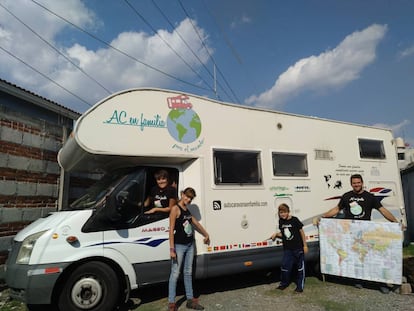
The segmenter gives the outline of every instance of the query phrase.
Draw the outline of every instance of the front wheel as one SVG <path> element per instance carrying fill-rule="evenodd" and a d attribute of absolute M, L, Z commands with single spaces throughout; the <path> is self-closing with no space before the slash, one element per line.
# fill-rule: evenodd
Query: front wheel
<path fill-rule="evenodd" d="M 60 311 L 78 311 L 82 310 L 95 311 L 114 311 L 120 299 L 120 283 L 114 270 L 106 264 L 101 262 L 96 261 L 86 263 L 78 267 L 69 275 L 64 284 L 61 292 L 58 298 L 58 306 Z"/>

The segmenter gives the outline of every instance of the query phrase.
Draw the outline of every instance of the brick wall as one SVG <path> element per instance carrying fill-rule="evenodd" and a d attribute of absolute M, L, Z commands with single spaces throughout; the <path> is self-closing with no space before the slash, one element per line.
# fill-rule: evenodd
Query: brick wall
<path fill-rule="evenodd" d="M 0 125 L 0 264 L 3 263 L 8 245 L 16 233 L 35 220 L 57 209 L 60 171 L 57 161 L 57 153 L 62 145 L 64 131 L 62 126 L 25 114 L 2 107 L 0 102 Z"/>
<path fill-rule="evenodd" d="M 60 182 L 61 172 L 57 160 L 57 154 L 65 138 L 72 130 L 75 121 L 81 114 L 78 113 L 2 79 L 0 79 L 0 280 L 2 276 L 1 266 L 6 260 L 9 248 L 16 233 L 34 221 L 58 209 L 59 185 L 62 184 L 67 190 L 70 186 L 70 181 Z"/>

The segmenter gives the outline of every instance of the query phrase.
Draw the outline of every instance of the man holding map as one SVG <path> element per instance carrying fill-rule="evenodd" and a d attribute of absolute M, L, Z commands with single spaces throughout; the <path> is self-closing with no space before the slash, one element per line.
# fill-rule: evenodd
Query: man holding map
<path fill-rule="evenodd" d="M 355 174 L 350 176 L 350 180 L 352 190 L 343 194 L 337 206 L 331 209 L 322 215 L 322 218 L 329 218 L 334 217 L 341 213 L 343 219 L 362 220 L 371 220 L 371 214 L 373 209 L 377 210 L 382 214 L 384 218 L 391 222 L 398 222 L 397 218 L 376 199 L 374 195 L 368 192 L 363 189 L 363 177 L 359 174 Z M 381 286 L 379 290 L 383 293 L 388 293 L 389 291 L 388 287 Z M 359 283 L 354 285 L 358 288 L 362 288 L 362 285 Z"/>
<path fill-rule="evenodd" d="M 363 177 L 359 174 L 355 174 L 350 176 L 350 180 L 352 190 L 342 195 L 339 204 L 322 215 L 323 218 L 330 218 L 336 216 L 341 210 L 344 215 L 343 219 L 370 220 L 371 218 L 371 213 L 373 209 L 377 209 L 385 218 L 391 222 L 398 222 L 394 215 L 385 208 L 381 204 L 372 194 L 363 189 Z"/>

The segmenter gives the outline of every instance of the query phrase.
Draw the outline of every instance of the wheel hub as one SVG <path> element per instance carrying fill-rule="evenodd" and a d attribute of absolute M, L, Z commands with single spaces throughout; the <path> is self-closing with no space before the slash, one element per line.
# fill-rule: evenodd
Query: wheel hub
<path fill-rule="evenodd" d="M 102 288 L 100 284 L 96 279 L 90 277 L 88 278 L 84 278 L 75 283 L 72 289 L 71 296 L 73 302 L 78 308 L 86 310 L 95 307 L 100 301 L 102 297 Z"/>

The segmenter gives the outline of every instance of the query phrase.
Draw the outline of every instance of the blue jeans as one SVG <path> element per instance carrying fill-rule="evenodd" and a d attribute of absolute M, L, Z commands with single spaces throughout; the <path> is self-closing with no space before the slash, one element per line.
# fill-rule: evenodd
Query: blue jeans
<path fill-rule="evenodd" d="M 291 280 L 291 275 L 295 266 L 297 269 L 297 277 L 296 281 L 297 289 L 302 290 L 304 287 L 305 275 L 304 254 L 303 249 L 298 249 L 294 250 L 284 249 L 281 270 L 281 281 L 280 285 L 286 287 L 290 284 Z"/>
<path fill-rule="evenodd" d="M 194 254 L 194 246 L 192 242 L 188 244 L 175 244 L 176 260 L 171 262 L 171 271 L 169 281 L 169 287 L 168 302 L 171 303 L 175 302 L 176 294 L 176 288 L 177 282 L 180 272 L 181 267 L 184 261 L 183 274 L 184 284 L 186 296 L 187 299 L 193 299 L 192 274 L 192 270 Z"/>

